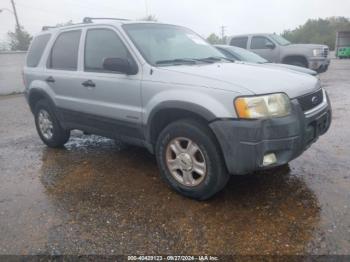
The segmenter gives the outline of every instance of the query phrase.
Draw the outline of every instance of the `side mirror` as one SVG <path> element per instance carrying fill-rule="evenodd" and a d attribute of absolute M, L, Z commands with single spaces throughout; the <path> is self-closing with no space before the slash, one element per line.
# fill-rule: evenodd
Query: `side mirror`
<path fill-rule="evenodd" d="M 123 58 L 105 58 L 103 62 L 103 69 L 110 71 L 113 71 L 127 74 L 128 75 L 137 73 L 137 71 L 134 66 L 132 66 L 128 60 Z"/>
<path fill-rule="evenodd" d="M 267 42 L 265 45 L 266 48 L 269 49 L 274 49 L 275 48 L 275 44 L 271 43 L 272 42 Z"/>

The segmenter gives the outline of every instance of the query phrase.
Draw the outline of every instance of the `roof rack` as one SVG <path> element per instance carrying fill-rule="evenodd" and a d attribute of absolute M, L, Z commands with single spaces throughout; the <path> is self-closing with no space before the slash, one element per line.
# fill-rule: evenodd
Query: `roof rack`
<path fill-rule="evenodd" d="M 46 31 L 50 29 L 57 28 L 56 26 L 43 26 L 42 29 L 42 31 Z"/>
<path fill-rule="evenodd" d="M 112 20 L 123 21 L 127 21 L 130 19 L 116 18 L 112 18 L 96 17 L 86 17 L 83 19 L 83 23 L 92 23 L 94 19 L 95 20 Z"/>

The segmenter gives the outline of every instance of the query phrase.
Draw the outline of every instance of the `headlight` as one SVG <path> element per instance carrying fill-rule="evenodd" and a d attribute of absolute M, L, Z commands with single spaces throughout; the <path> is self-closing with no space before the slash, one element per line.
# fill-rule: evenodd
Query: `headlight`
<path fill-rule="evenodd" d="M 254 119 L 258 118 L 279 117 L 285 116 L 290 114 L 291 108 L 290 101 L 289 97 L 285 94 L 281 93 L 259 96 L 244 97 L 240 97 L 235 100 L 235 107 L 239 118 L 247 118 Z"/>
<path fill-rule="evenodd" d="M 318 57 L 323 55 L 323 49 L 313 49 L 313 56 Z"/>

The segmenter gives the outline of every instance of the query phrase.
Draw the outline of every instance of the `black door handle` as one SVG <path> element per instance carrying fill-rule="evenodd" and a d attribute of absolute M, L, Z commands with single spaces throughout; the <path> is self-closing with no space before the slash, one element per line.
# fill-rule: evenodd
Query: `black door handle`
<path fill-rule="evenodd" d="M 45 81 L 49 83 L 54 83 L 55 81 L 55 79 L 51 76 L 48 77 L 48 79 L 47 77 Z"/>
<path fill-rule="evenodd" d="M 85 87 L 95 87 L 96 86 L 94 82 L 91 80 L 86 80 L 88 81 L 85 81 L 81 84 Z"/>

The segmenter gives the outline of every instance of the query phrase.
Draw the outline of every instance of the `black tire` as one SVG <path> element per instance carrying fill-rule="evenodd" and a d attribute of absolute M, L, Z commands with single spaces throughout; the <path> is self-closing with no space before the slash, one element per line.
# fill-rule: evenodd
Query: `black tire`
<path fill-rule="evenodd" d="M 34 113 L 35 123 L 37 131 L 42 141 L 49 147 L 55 148 L 62 147 L 69 139 L 70 135 L 70 131 L 62 128 L 50 104 L 47 100 L 43 99 L 38 101 L 35 106 Z M 48 140 L 42 133 L 39 126 L 39 121 L 38 119 L 39 115 L 39 111 L 44 110 L 48 113 L 53 126 L 52 137 Z"/>
<path fill-rule="evenodd" d="M 307 68 L 307 64 L 305 62 L 298 60 L 290 60 L 292 61 L 288 61 L 287 64 L 301 67 Z"/>
<path fill-rule="evenodd" d="M 161 176 L 166 183 L 171 186 L 174 190 L 187 197 L 199 200 L 205 200 L 211 197 L 223 188 L 227 183 L 229 179 L 229 175 L 226 169 L 221 152 L 215 137 L 206 125 L 205 125 L 193 120 L 185 119 L 170 123 L 159 135 L 156 145 L 156 156 Z M 204 156 L 207 168 L 206 167 L 207 172 L 202 182 L 196 186 L 186 186 L 177 181 L 171 173 L 166 163 L 166 150 L 169 143 L 174 139 L 180 137 L 189 139 L 197 144 Z"/>

